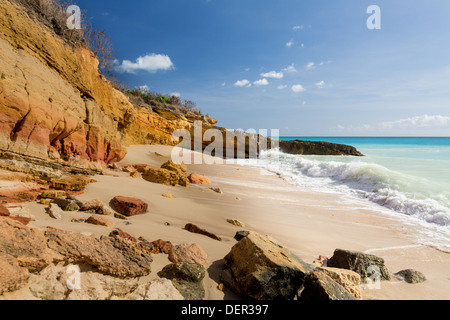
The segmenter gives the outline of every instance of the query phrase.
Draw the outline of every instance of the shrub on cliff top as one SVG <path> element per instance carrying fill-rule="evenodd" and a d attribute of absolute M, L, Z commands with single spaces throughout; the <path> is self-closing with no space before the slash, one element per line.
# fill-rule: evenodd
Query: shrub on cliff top
<path fill-rule="evenodd" d="M 96 55 L 100 63 L 100 67 L 108 70 L 112 69 L 114 58 L 112 45 L 104 30 L 100 31 L 94 30 L 91 24 L 86 17 L 85 11 L 81 13 L 81 29 L 69 29 L 67 25 L 67 21 L 69 17 L 67 10 L 72 3 L 67 0 L 12 0 L 20 5 L 25 9 L 29 16 L 33 17 L 51 29 L 59 36 L 72 46 L 86 46 Z"/>

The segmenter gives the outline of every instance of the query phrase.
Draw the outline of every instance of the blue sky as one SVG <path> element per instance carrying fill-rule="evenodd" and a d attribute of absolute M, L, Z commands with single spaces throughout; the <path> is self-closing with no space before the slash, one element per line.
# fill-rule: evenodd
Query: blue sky
<path fill-rule="evenodd" d="M 129 87 L 146 86 L 151 90 L 167 94 L 178 93 L 185 99 L 195 101 L 200 109 L 219 120 L 218 125 L 233 129 L 279 129 L 282 136 L 378 136 L 382 135 L 409 136 L 450 136 L 450 2 L 443 0 L 418 1 L 414 0 L 341 0 L 157 0 L 104 1 L 79 0 L 75 3 L 86 11 L 95 28 L 105 31 L 110 35 L 118 62 L 115 76 Z M 381 10 L 381 30 L 368 30 L 366 22 L 371 15 L 366 12 L 369 5 L 378 5 Z"/>

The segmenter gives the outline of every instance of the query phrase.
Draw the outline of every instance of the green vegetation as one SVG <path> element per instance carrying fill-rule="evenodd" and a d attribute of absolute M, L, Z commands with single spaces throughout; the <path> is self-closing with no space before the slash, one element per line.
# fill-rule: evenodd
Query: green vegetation
<path fill-rule="evenodd" d="M 183 100 L 179 97 L 175 95 L 165 95 L 152 91 L 142 88 L 136 88 L 132 90 L 128 89 L 124 90 L 120 90 L 129 97 L 131 102 L 135 105 L 146 105 L 150 107 L 156 107 L 164 110 L 168 110 L 174 112 L 184 115 L 198 116 L 202 116 L 202 113 L 200 109 L 196 108 L 196 103 L 192 101 L 188 100 Z"/>

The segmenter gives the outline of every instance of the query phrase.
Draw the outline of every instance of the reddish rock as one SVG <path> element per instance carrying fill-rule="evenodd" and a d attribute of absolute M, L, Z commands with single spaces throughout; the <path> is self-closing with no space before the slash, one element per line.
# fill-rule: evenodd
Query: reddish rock
<path fill-rule="evenodd" d="M 8 216 L 8 218 L 19 222 L 26 226 L 27 225 L 31 222 L 31 218 L 26 217 L 14 216 Z"/>
<path fill-rule="evenodd" d="M 140 242 L 140 245 L 144 248 L 150 253 L 155 254 L 170 254 L 168 253 L 172 250 L 173 244 L 169 241 L 165 241 L 161 239 L 152 242 L 144 241 Z"/>
<path fill-rule="evenodd" d="M 0 216 L 10 216 L 10 213 L 8 209 L 2 204 L 0 204 Z"/>
<path fill-rule="evenodd" d="M 200 175 L 195 173 L 193 173 L 188 176 L 189 182 L 194 184 L 201 185 L 207 185 L 211 184 L 211 182 L 209 178 L 205 176 Z"/>
<path fill-rule="evenodd" d="M 0 188 L 0 201 L 13 202 L 30 202 L 35 201 L 38 197 L 41 191 L 48 187 L 32 183 L 26 183 L 18 182 L 7 188 Z"/>
<path fill-rule="evenodd" d="M 96 215 L 92 215 L 85 221 L 88 223 L 96 225 L 108 227 L 112 227 L 115 225 L 114 222 L 113 222 L 102 216 Z"/>
<path fill-rule="evenodd" d="M 192 244 L 184 243 L 183 244 L 175 246 L 170 250 L 169 255 L 169 260 L 174 263 L 192 263 L 200 265 L 206 268 L 208 264 L 208 257 L 206 253 L 197 243 Z"/>
<path fill-rule="evenodd" d="M 138 241 L 136 238 L 125 232 L 119 228 L 117 228 L 111 232 L 110 235 L 110 236 L 115 237 L 119 237 L 127 239 L 135 243 L 139 242 Z"/>
<path fill-rule="evenodd" d="M 112 199 L 112 205 L 114 209 L 118 212 L 127 216 L 132 216 L 141 214 L 146 213 L 148 208 L 148 204 L 140 199 L 128 197 L 118 196 L 117 196 Z"/>
<path fill-rule="evenodd" d="M 209 232 L 204 229 L 202 229 L 195 225 L 188 223 L 190 224 L 186 224 L 185 229 L 186 230 L 193 233 L 196 233 L 204 235 L 216 240 L 221 241 L 222 241 L 222 239 L 216 235 Z"/>

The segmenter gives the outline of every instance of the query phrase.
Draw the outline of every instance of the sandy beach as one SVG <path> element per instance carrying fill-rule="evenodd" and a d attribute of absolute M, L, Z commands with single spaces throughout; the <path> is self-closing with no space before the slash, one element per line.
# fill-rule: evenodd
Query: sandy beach
<path fill-rule="evenodd" d="M 252 230 L 275 238 L 306 262 L 312 264 L 320 255 L 331 257 L 337 248 L 374 254 L 385 259 L 385 263 L 391 274 L 406 269 L 415 269 L 424 273 L 428 279 L 424 283 L 412 285 L 392 277 L 391 281 L 383 281 L 379 289 L 363 289 L 363 299 L 450 299 L 450 254 L 431 247 L 420 245 L 414 237 L 414 227 L 400 224 L 396 218 L 347 203 L 334 194 L 306 192 L 290 184 L 278 175 L 255 168 L 233 164 L 219 165 L 188 165 L 188 173 L 195 172 L 209 177 L 212 183 L 208 186 L 191 185 L 187 187 L 173 187 L 147 182 L 141 178 L 135 179 L 124 172 L 108 170 L 106 175 L 95 176 L 96 183 L 88 184 L 84 194 L 77 197 L 81 200 L 99 199 L 107 204 L 117 195 L 139 198 L 149 203 L 148 213 L 130 218 L 129 224 L 122 220 L 111 218 L 115 225 L 135 237 L 143 237 L 150 241 L 161 239 L 177 244 L 186 243 L 198 243 L 208 255 L 209 264 L 204 282 L 207 300 L 240 299 L 226 288 L 223 292 L 217 289 L 223 264 L 222 259 L 236 242 L 233 238 L 238 230 Z M 54 220 L 45 213 L 45 206 L 35 203 L 28 203 L 25 208 L 37 218 L 30 227 L 53 227 L 98 236 L 110 234 L 112 228 L 71 222 L 72 218 L 89 217 L 78 212 L 67 213 L 62 220 Z M 172 146 L 129 146 L 127 155 L 118 165 L 127 165 L 142 163 L 159 166 L 169 160 Z M 146 279 L 156 279 L 160 270 L 170 262 L 166 254 L 153 255 L 152 272 Z M 190 233 L 182 228 L 188 223 L 193 223 L 221 237 L 221 242 L 202 235 Z M 246 224 L 245 228 L 230 225 L 225 219 L 237 219 Z M 4 295 L 7 299 L 28 296 L 23 290 L 12 295 Z M 213 192 L 208 187 L 219 187 L 224 194 Z M 161 195 L 169 191 L 175 199 L 166 198 Z"/>

